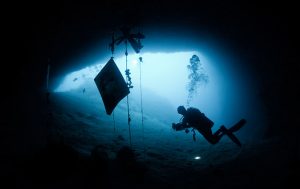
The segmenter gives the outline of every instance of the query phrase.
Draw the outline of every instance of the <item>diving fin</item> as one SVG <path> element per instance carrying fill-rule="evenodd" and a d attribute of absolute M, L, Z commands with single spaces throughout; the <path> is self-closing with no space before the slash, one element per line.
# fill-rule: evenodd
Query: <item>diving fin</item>
<path fill-rule="evenodd" d="M 242 146 L 240 141 L 239 140 L 239 139 L 232 133 L 237 131 L 241 128 L 246 124 L 246 120 L 244 119 L 242 119 L 239 121 L 231 127 L 232 128 L 226 129 L 223 125 L 222 128 L 224 133 L 235 143 L 240 147 Z"/>
<path fill-rule="evenodd" d="M 235 132 L 239 130 L 241 128 L 246 124 L 246 120 L 245 119 L 241 119 L 240 121 L 235 124 L 230 128 L 227 130 L 230 132 Z"/>
<path fill-rule="evenodd" d="M 227 132 L 226 135 L 235 143 L 240 147 L 242 146 L 238 138 L 231 132 Z"/>

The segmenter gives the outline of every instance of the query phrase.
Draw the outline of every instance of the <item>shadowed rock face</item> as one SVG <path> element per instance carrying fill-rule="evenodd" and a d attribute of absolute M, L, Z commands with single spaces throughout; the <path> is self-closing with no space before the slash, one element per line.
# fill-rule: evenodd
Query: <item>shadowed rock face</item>
<path fill-rule="evenodd" d="M 135 152 L 129 147 L 127 146 L 123 146 L 117 153 L 116 158 L 116 162 L 119 167 L 119 168 L 121 171 L 122 175 L 126 175 L 125 178 L 126 178 L 130 181 L 128 182 L 140 183 L 144 183 L 145 175 L 145 174 L 147 170 L 145 165 L 140 162 L 137 161 Z"/>

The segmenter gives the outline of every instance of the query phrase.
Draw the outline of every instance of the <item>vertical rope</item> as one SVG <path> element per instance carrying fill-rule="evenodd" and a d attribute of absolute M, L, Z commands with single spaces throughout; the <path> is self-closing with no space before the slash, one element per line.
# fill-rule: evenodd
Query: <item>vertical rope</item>
<path fill-rule="evenodd" d="M 142 56 L 139 56 L 139 61 L 140 77 L 139 76 L 140 84 L 140 101 L 141 115 L 142 131 L 142 140 L 143 156 L 145 160 L 145 146 L 144 129 L 144 123 L 143 106 L 143 101 L 142 84 L 142 63 L 143 61 Z M 139 22 L 138 29 L 138 33 L 141 33 L 141 29 L 140 24 Z M 141 44 L 140 39 L 138 39 L 138 43 Z"/>
<path fill-rule="evenodd" d="M 130 120 L 131 122 L 129 107 L 129 99 L 127 94 L 127 106 L 128 120 L 129 136 L 130 146 L 132 146 L 131 139 L 131 135 Z M 127 72 L 128 70 L 128 58 L 127 60 L 128 56 L 127 45 L 127 40 L 125 40 L 125 44 L 126 48 L 125 53 L 126 57 L 126 74 L 130 72 Z M 128 85 L 128 76 L 127 74 L 126 81 Z"/>
<path fill-rule="evenodd" d="M 145 153 L 144 137 L 144 123 L 143 108 L 143 101 L 142 86 L 142 66 L 141 68 L 142 61 L 142 57 L 139 57 L 139 61 L 140 75 L 140 98 L 141 110 L 141 114 L 142 118 L 141 116 L 142 126 L 142 136 L 143 150 Z"/>
<path fill-rule="evenodd" d="M 112 54 L 111 58 L 115 58 L 114 57 L 115 43 L 114 32 L 113 30 L 112 37 L 112 41 L 110 45 L 109 44 Z"/>
<path fill-rule="evenodd" d="M 128 94 L 127 96 L 127 103 L 128 117 L 128 121 L 129 135 L 130 146 L 132 146 L 131 139 L 131 133 L 130 122 L 131 120 L 129 112 L 129 105 Z"/>
<path fill-rule="evenodd" d="M 142 86 L 142 68 L 141 70 L 142 57 L 139 58 L 140 62 L 140 100 L 141 108 L 142 122 L 142 126 L 144 126 L 144 122 L 143 109 L 143 101 Z M 144 127 L 143 130 L 144 132 Z"/>
<path fill-rule="evenodd" d="M 112 54 L 111 56 L 112 60 L 114 58 L 114 54 L 115 46 L 114 48 L 115 45 L 114 32 L 112 34 L 112 41 L 110 45 L 111 53 Z M 114 110 L 113 113 L 113 118 L 114 132 L 116 131 L 115 126 L 115 121 Z"/>

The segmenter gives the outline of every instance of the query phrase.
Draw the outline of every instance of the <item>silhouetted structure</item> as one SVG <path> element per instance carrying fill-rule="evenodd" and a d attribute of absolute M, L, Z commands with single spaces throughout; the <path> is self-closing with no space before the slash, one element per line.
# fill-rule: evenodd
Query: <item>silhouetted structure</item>
<path fill-rule="evenodd" d="M 126 175 L 127 178 L 130 179 L 129 182 L 132 181 L 136 182 L 141 183 L 144 181 L 144 177 L 147 170 L 146 166 L 137 161 L 137 158 L 135 153 L 130 147 L 124 146 L 117 152 L 116 158 L 116 162 L 120 169 L 123 174 Z"/>
<path fill-rule="evenodd" d="M 102 98 L 105 108 L 107 114 L 110 116 L 114 109 L 121 100 L 130 93 L 126 83 L 123 77 L 113 59 L 112 57 L 103 68 L 94 79 L 94 80 Z"/>
<path fill-rule="evenodd" d="M 211 129 L 214 124 L 215 123 L 208 118 L 207 118 L 204 113 L 200 112 L 198 109 L 191 107 L 187 109 L 183 106 L 179 106 L 176 111 L 183 116 L 181 122 L 176 124 L 174 123 L 172 124 L 172 128 L 177 131 L 184 130 L 185 130 L 187 134 L 189 132 L 188 128 L 193 128 L 192 130 L 193 134 L 193 138 L 195 141 L 195 133 L 194 129 L 196 129 L 203 135 L 206 140 L 212 144 L 214 144 L 218 143 L 221 138 L 226 134 L 229 138 L 239 146 L 241 146 L 240 142 L 233 133 L 234 132 L 238 130 L 246 123 L 246 119 L 242 119 L 234 125 L 229 129 L 228 129 L 223 125 L 213 134 Z"/>

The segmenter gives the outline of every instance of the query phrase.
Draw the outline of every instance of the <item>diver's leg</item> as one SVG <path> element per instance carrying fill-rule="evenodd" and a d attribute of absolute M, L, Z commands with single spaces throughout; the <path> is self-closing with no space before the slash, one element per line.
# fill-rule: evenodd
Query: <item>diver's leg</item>
<path fill-rule="evenodd" d="M 221 127 L 212 135 L 218 136 L 220 138 L 229 131 L 228 130 L 224 125 L 219 126 Z"/>
<path fill-rule="evenodd" d="M 223 124 L 220 128 L 220 129 L 213 135 L 218 134 L 219 139 L 226 134 L 231 140 L 239 146 L 241 146 L 241 144 L 239 140 L 230 130 L 231 129 L 227 129 Z"/>
<path fill-rule="evenodd" d="M 226 134 L 227 134 L 228 130 L 227 129 L 223 124 L 213 135 L 211 129 L 207 130 L 206 132 L 202 133 L 203 135 L 210 143 L 215 144 L 219 142 L 222 137 Z"/>
<path fill-rule="evenodd" d="M 206 132 L 201 132 L 201 133 L 207 141 L 211 143 L 211 144 L 215 144 L 218 143 L 221 137 L 219 133 L 218 130 L 215 134 L 211 134 L 213 133 L 212 132 L 210 128 L 205 131 Z M 218 131 L 218 134 L 216 134 L 217 133 Z"/>

